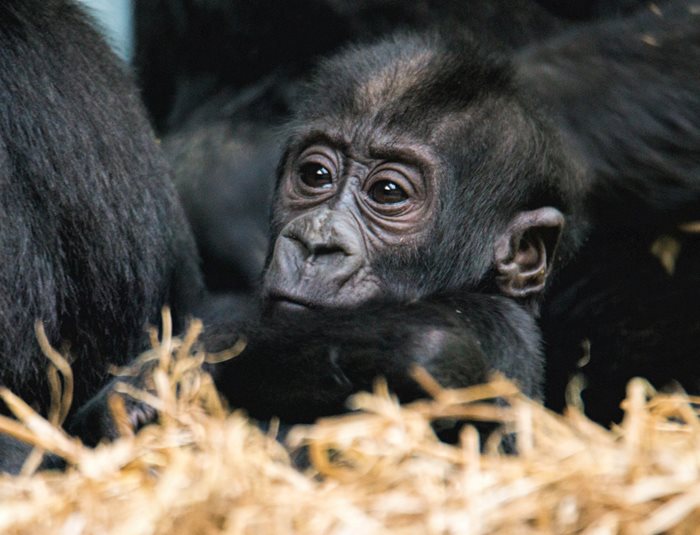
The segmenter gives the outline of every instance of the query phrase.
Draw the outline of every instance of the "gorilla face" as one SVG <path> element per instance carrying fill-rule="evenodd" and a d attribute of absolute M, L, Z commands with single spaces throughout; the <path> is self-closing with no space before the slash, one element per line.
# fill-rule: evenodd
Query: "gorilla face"
<path fill-rule="evenodd" d="M 279 170 L 271 220 L 272 246 L 263 283 L 263 300 L 268 311 L 289 312 L 313 309 L 352 308 L 368 301 L 412 302 L 431 295 L 487 287 L 509 297 L 528 298 L 541 293 L 562 228 L 566 203 L 556 185 L 563 179 L 554 172 L 569 170 L 557 161 L 556 143 L 550 132 L 510 86 L 507 69 L 496 62 L 475 62 L 463 58 L 475 57 L 472 43 L 461 41 L 462 54 L 430 39 L 414 38 L 396 46 L 391 41 L 349 52 L 322 66 L 289 127 L 290 134 Z"/>
<path fill-rule="evenodd" d="M 286 308 L 327 308 L 352 306 L 387 293 L 390 286 L 385 279 L 392 275 L 377 269 L 377 259 L 388 254 L 401 255 L 402 249 L 418 247 L 424 243 L 434 224 L 436 186 L 433 172 L 435 159 L 427 148 L 409 144 L 401 145 L 385 136 L 374 136 L 369 143 L 352 143 L 352 150 L 346 150 L 349 140 L 336 137 L 320 140 L 306 137 L 299 140 L 298 149 L 290 153 L 284 165 L 276 203 L 277 225 L 281 227 L 265 277 L 264 286 L 265 296 L 272 306 Z"/>

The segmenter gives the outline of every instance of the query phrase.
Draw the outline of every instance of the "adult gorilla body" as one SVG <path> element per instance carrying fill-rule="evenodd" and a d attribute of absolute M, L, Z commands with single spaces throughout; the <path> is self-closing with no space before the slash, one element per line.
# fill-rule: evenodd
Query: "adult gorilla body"
<path fill-rule="evenodd" d="M 6 0 L 0 4 L 0 243 L 3 261 L 0 270 L 0 382 L 44 412 L 48 405 L 47 361 L 39 349 L 34 332 L 34 321 L 42 321 L 51 344 L 70 349 L 75 377 L 75 407 L 95 394 L 108 375 L 108 366 L 123 364 L 143 347 L 143 328 L 149 323 L 157 324 L 161 307 L 168 302 L 181 317 L 200 295 L 201 286 L 193 240 L 134 87 L 124 70 L 76 6 L 64 0 Z M 23 454 L 12 456 L 16 445 L 9 444 L 0 455 L 3 469 L 15 469 Z"/>

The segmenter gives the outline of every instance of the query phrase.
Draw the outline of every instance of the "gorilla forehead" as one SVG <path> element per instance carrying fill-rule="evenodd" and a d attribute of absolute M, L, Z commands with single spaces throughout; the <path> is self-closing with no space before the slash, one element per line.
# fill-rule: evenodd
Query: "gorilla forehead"
<path fill-rule="evenodd" d="M 343 53 L 321 65 L 306 93 L 307 98 L 297 111 L 307 125 L 310 120 L 333 120 L 359 130 L 374 131 L 381 128 L 398 131 L 409 131 L 429 138 L 437 123 L 447 116 L 468 111 L 477 99 L 484 97 L 501 99 L 513 95 L 511 66 L 504 60 L 485 51 L 467 37 L 446 42 L 436 35 L 399 35 L 365 48 L 351 47 Z"/>

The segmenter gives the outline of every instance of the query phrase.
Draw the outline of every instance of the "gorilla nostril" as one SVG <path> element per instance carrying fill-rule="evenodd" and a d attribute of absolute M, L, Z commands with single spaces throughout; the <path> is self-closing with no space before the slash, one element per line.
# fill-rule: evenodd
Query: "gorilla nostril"
<path fill-rule="evenodd" d="M 313 255 L 313 247 L 307 240 L 303 239 L 300 235 L 292 233 L 287 233 L 284 237 L 295 245 L 300 250 L 303 255 L 304 260 L 305 259 Z"/>

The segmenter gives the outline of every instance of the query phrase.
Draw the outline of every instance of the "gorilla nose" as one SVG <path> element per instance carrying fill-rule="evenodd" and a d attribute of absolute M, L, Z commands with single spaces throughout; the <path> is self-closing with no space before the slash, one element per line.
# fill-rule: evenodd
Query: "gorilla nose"
<path fill-rule="evenodd" d="M 363 258 L 349 245 L 330 239 L 316 239 L 291 235 L 282 237 L 280 244 L 282 251 L 287 250 L 283 256 L 293 257 L 294 261 L 286 264 L 288 268 L 295 266 L 299 276 L 304 279 L 315 279 L 317 284 L 339 287 L 358 270 Z"/>
<path fill-rule="evenodd" d="M 332 265 L 355 264 L 351 260 L 359 255 L 362 249 L 362 241 L 353 219 L 347 216 L 324 208 L 301 217 L 289 224 L 281 233 L 281 240 L 294 245 L 306 265 Z"/>
<path fill-rule="evenodd" d="M 351 302 L 354 286 L 346 284 L 363 273 L 362 269 L 367 263 L 367 253 L 364 247 L 360 230 L 354 220 L 346 214 L 340 214 L 323 209 L 302 216 L 289 223 L 281 232 L 275 243 L 272 256 L 265 275 L 264 291 L 273 298 L 277 295 L 311 306 L 337 305 L 343 302 Z"/>
<path fill-rule="evenodd" d="M 288 238 L 298 243 L 307 261 L 315 262 L 341 261 L 346 257 L 352 254 L 346 247 L 339 243 L 335 243 L 329 240 L 322 240 L 317 238 L 293 235 L 288 236 Z"/>

